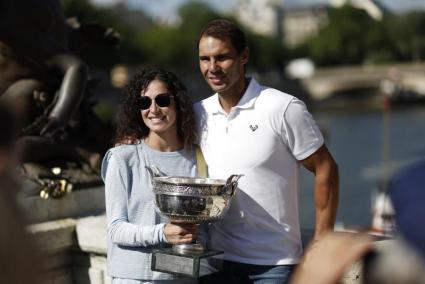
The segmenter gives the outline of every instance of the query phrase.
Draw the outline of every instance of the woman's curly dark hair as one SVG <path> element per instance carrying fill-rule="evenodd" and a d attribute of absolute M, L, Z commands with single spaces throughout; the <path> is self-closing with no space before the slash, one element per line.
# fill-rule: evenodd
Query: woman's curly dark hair
<path fill-rule="evenodd" d="M 123 144 L 135 143 L 140 139 L 147 137 L 150 131 L 143 121 L 138 101 L 141 91 L 145 91 L 149 84 L 155 80 L 160 80 L 165 84 L 169 92 L 174 95 L 177 117 L 177 132 L 180 140 L 184 143 L 184 147 L 192 148 L 196 142 L 195 125 L 195 117 L 192 102 L 186 91 L 185 87 L 174 73 L 157 68 L 150 68 L 141 71 L 135 75 L 126 87 L 124 91 L 124 97 L 121 103 L 117 118 L 117 129 L 114 141 L 116 144 L 125 143 Z"/>

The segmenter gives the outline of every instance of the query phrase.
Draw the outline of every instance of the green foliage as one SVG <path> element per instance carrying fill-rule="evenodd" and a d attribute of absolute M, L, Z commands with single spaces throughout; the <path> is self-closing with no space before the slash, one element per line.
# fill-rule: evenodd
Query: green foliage
<path fill-rule="evenodd" d="M 194 70 L 197 64 L 197 40 L 201 27 L 206 24 L 209 20 L 220 17 L 206 5 L 198 2 L 189 2 L 181 7 L 179 11 L 181 19 L 181 24 L 174 26 L 156 26 L 138 35 L 137 42 L 143 53 L 148 55 L 146 59 L 147 63 L 167 68 Z"/>
<path fill-rule="evenodd" d="M 321 29 L 317 35 L 298 47 L 290 50 L 283 46 L 280 40 L 270 38 L 252 33 L 246 29 L 250 51 L 250 58 L 249 67 L 260 72 L 272 69 L 280 69 L 284 62 L 291 58 L 310 56 L 316 64 L 324 66 L 329 65 L 380 63 L 395 61 L 417 61 L 425 59 L 425 12 L 416 12 L 400 15 L 385 15 L 382 21 L 376 21 L 370 18 L 365 11 L 348 6 L 342 8 L 329 10 L 328 24 Z M 120 33 L 123 39 L 119 50 L 107 50 L 99 47 L 84 50 L 83 59 L 91 65 L 107 68 L 116 63 L 155 65 L 176 70 L 193 72 L 197 67 L 197 40 L 202 27 L 209 21 L 216 18 L 228 18 L 235 22 L 236 20 L 219 14 L 204 3 L 197 1 L 189 1 L 179 9 L 180 22 L 173 26 L 156 25 L 141 11 L 127 11 L 124 5 L 119 5 L 112 8 L 101 8 L 91 5 L 88 0 L 61 0 L 67 17 L 77 17 L 82 24 L 99 23 L 113 28 Z"/>
<path fill-rule="evenodd" d="M 357 64 L 361 62 L 364 57 L 366 44 L 365 33 L 373 24 L 373 20 L 362 10 L 356 9 L 349 6 L 345 6 L 339 9 L 331 9 L 329 13 L 329 24 L 321 30 L 318 36 L 312 39 L 309 44 L 312 57 L 314 61 L 320 65 L 337 64 Z"/>
<path fill-rule="evenodd" d="M 423 28 L 425 24 L 425 12 L 413 12 L 397 17 L 391 17 L 388 21 L 389 36 L 393 46 L 394 52 L 399 60 L 419 60 L 425 58 L 425 31 Z"/>
<path fill-rule="evenodd" d="M 198 61 L 197 44 L 198 38 L 202 28 L 211 20 L 218 18 L 226 18 L 237 23 L 235 19 L 218 14 L 208 6 L 202 3 L 193 1 L 187 3 L 180 8 L 179 12 L 181 20 L 180 24 L 174 27 L 160 26 L 155 27 L 140 34 L 137 39 L 138 46 L 140 46 L 144 54 L 148 54 L 147 61 L 148 63 L 179 70 L 186 70 L 193 72 L 197 67 Z M 251 52 L 249 67 L 261 72 L 275 68 L 281 68 L 285 53 L 282 44 L 277 40 L 254 34 L 247 31 L 248 42 Z"/>
<path fill-rule="evenodd" d="M 381 21 L 376 21 L 370 18 L 364 11 L 347 6 L 337 9 L 331 9 L 329 13 L 329 24 L 319 31 L 318 35 L 308 41 L 302 48 L 308 47 L 307 56 L 309 56 L 314 60 L 316 64 L 324 66 L 329 65 L 355 64 L 372 63 L 380 63 L 396 61 L 423 60 L 425 57 L 425 31 L 423 28 L 425 25 L 425 12 L 417 12 L 401 15 L 385 15 Z"/>
<path fill-rule="evenodd" d="M 179 30 L 184 33 L 191 34 L 196 41 L 202 27 L 211 20 L 216 19 L 222 17 L 221 15 L 217 13 L 205 4 L 194 1 L 191 1 L 180 7 L 179 14 L 182 20 Z"/>
<path fill-rule="evenodd" d="M 248 45 L 250 49 L 250 53 L 249 66 L 260 72 L 264 72 L 272 70 L 281 70 L 284 62 L 288 57 L 288 53 L 281 43 L 278 39 L 270 38 L 256 34 L 249 33 L 247 34 L 248 40 Z"/>
<path fill-rule="evenodd" d="M 110 125 L 114 124 L 113 123 L 114 116 L 117 111 L 117 105 L 104 100 L 95 105 L 93 109 L 94 112 L 99 119 L 104 123 Z"/>
<path fill-rule="evenodd" d="M 145 60 L 150 64 L 169 68 L 172 67 L 191 68 L 193 65 L 195 51 L 195 47 L 188 44 L 188 39 L 190 35 L 181 33 L 178 28 L 168 27 L 163 27 L 157 26 L 139 35 L 138 40 L 139 45 L 143 52 L 149 56 Z"/>
<path fill-rule="evenodd" d="M 93 6 L 88 0 L 63 0 L 61 1 L 65 16 L 67 18 L 75 17 L 82 24 L 99 24 L 108 28 L 112 28 L 120 34 L 122 41 L 118 50 L 117 48 L 93 45 L 89 45 L 82 50 L 78 55 L 86 62 L 92 66 L 104 68 L 108 68 L 113 65 L 122 62 L 127 62 L 136 60 L 140 61 L 144 61 L 144 56 L 141 51 L 135 40 L 141 31 L 139 26 L 132 25 L 122 20 L 122 13 L 126 13 L 125 8 L 118 6 L 113 9 L 109 8 L 101 8 Z M 148 18 L 140 12 L 142 18 Z"/>
<path fill-rule="evenodd" d="M 112 11 L 108 9 L 104 8 L 99 8 L 95 7 L 87 0 L 61 0 L 62 4 L 66 17 L 72 17 L 77 16 L 79 20 L 83 23 L 95 22 L 104 23 L 116 23 L 117 21 L 113 15 Z"/>

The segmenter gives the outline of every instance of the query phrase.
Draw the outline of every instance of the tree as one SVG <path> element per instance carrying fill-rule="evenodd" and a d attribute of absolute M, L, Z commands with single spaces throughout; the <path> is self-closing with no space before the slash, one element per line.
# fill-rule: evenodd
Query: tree
<path fill-rule="evenodd" d="M 144 55 L 135 40 L 137 36 L 145 28 L 150 28 L 150 24 L 147 16 L 140 11 L 136 12 L 127 10 L 124 6 L 118 5 L 112 8 L 101 8 L 94 6 L 87 0 L 62 0 L 62 4 L 64 12 L 67 18 L 75 17 L 82 25 L 97 24 L 112 28 L 119 33 L 123 40 L 120 46 L 119 50 L 109 47 L 93 44 L 89 46 L 82 46 L 78 55 L 86 62 L 92 66 L 104 68 L 108 68 L 119 62 L 131 62 L 144 60 Z M 134 19 L 137 15 L 137 22 L 126 21 L 126 19 Z M 139 24 L 144 22 L 144 26 Z"/>
<path fill-rule="evenodd" d="M 311 56 L 316 63 L 320 65 L 357 64 L 361 63 L 365 57 L 366 43 L 365 36 L 370 28 L 375 24 L 374 20 L 370 18 L 366 12 L 362 10 L 356 9 L 350 6 L 343 6 L 342 8 L 336 9 L 330 9 L 329 14 L 329 24 L 320 30 L 317 36 L 311 39 L 308 44 L 310 48 Z"/>
<path fill-rule="evenodd" d="M 180 70 L 184 69 L 193 70 L 197 64 L 197 48 L 196 43 L 201 27 L 207 22 L 212 19 L 220 17 L 217 13 L 213 11 L 210 7 L 204 4 L 195 2 L 188 2 L 180 8 L 179 13 L 181 20 L 180 24 L 173 26 L 156 26 L 139 34 L 137 38 L 137 43 L 145 55 L 149 55 L 146 58 L 147 63 L 160 66 L 166 68 L 170 68 Z"/>
<path fill-rule="evenodd" d="M 422 58 L 425 58 L 425 32 L 423 28 L 425 24 L 425 12 L 412 12 L 398 17 L 394 16 L 388 19 L 388 31 L 391 43 L 394 47 L 394 52 L 399 60 L 414 60 L 418 61 Z"/>
<path fill-rule="evenodd" d="M 423 27 L 425 24 L 425 12 L 416 12 L 400 15 L 394 15 L 388 14 L 380 21 L 375 21 L 368 16 L 364 11 L 347 6 L 337 9 L 331 9 L 329 12 L 329 24 L 321 29 L 317 35 L 301 46 L 304 50 L 307 46 L 307 55 L 313 59 L 316 64 L 324 66 L 329 65 L 376 63 L 381 63 L 399 61 L 418 61 L 425 58 L 425 31 Z"/>

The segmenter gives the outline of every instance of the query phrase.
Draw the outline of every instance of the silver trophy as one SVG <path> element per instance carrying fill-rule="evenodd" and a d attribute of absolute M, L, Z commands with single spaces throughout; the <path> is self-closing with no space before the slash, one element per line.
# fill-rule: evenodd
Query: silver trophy
<path fill-rule="evenodd" d="M 227 180 L 204 178 L 198 178 L 171 176 L 163 176 L 156 167 L 152 166 L 147 168 L 152 178 L 153 190 L 155 194 L 156 207 L 161 215 L 167 217 L 171 223 L 175 223 L 198 224 L 212 222 L 222 217 L 226 212 L 230 206 L 230 202 L 235 193 L 238 181 L 242 175 L 231 175 Z M 152 259 L 152 270 L 156 271 L 169 272 L 197 277 L 209 273 L 201 271 L 201 262 L 205 261 L 209 257 L 223 253 L 220 251 L 208 250 L 197 240 L 192 243 L 188 244 L 173 245 L 172 248 L 164 248 L 154 249 Z"/>

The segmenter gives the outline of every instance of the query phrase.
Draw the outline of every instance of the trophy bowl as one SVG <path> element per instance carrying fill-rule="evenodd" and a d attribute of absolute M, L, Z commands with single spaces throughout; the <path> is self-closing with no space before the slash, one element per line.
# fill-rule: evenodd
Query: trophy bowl
<path fill-rule="evenodd" d="M 193 223 L 198 224 L 204 222 L 210 222 L 222 217 L 229 208 L 231 199 L 237 186 L 237 181 L 241 175 L 232 175 L 227 180 L 203 178 L 175 177 L 154 177 L 153 182 L 153 188 L 155 195 L 156 205 L 160 213 L 174 223 Z"/>
<path fill-rule="evenodd" d="M 238 181 L 242 175 L 231 175 L 227 180 L 204 178 L 197 178 L 173 176 L 163 176 L 156 167 L 152 166 L 147 168 L 152 178 L 152 182 L 156 207 L 161 215 L 166 217 L 173 223 L 200 224 L 206 222 L 211 222 L 220 218 L 225 214 L 229 207 L 232 197 L 234 196 Z M 178 252 L 189 251 L 205 251 L 199 240 L 191 244 L 179 245 L 174 245 L 173 249 Z"/>
<path fill-rule="evenodd" d="M 155 204 L 159 214 L 168 218 L 171 223 L 190 224 L 200 224 L 206 222 L 212 222 L 222 217 L 226 212 L 230 206 L 231 199 L 234 196 L 238 181 L 242 175 L 231 175 L 227 180 L 204 178 L 197 178 L 174 176 L 165 176 L 154 166 L 146 167 L 151 177 L 155 199 Z M 214 256 L 223 253 L 222 251 L 208 250 L 202 245 L 198 238 L 191 243 L 183 244 L 175 244 L 170 248 L 159 248 L 153 250 L 151 265 L 151 270 L 199 277 L 211 273 L 208 269 L 202 269 L 201 263 Z"/>

